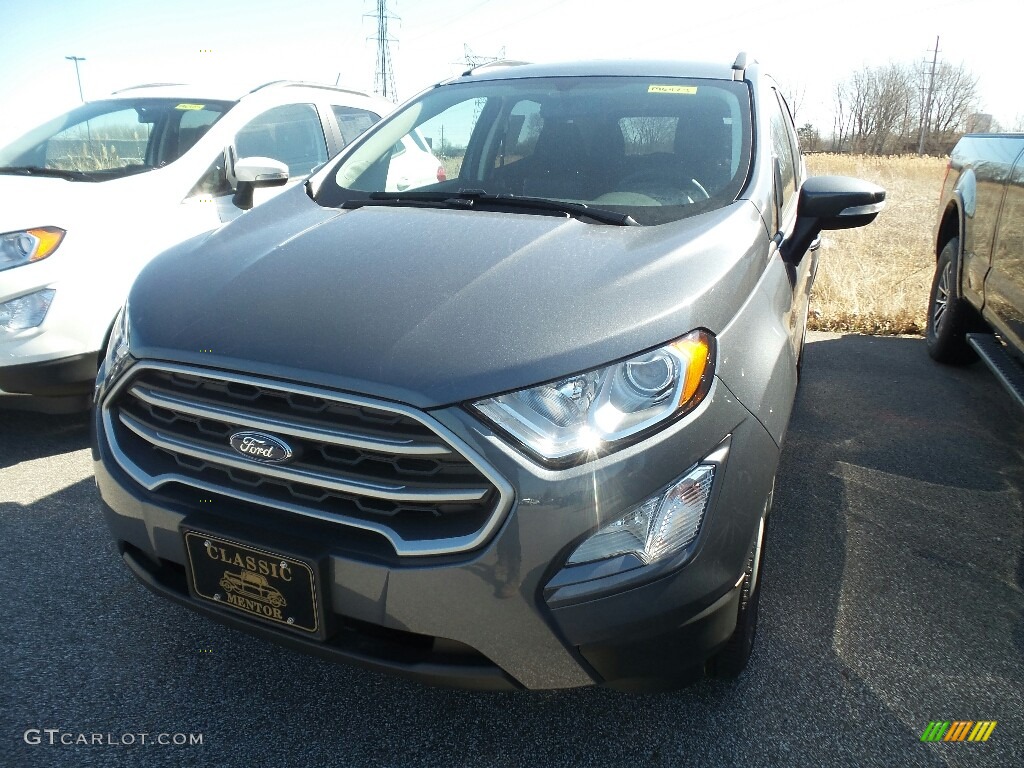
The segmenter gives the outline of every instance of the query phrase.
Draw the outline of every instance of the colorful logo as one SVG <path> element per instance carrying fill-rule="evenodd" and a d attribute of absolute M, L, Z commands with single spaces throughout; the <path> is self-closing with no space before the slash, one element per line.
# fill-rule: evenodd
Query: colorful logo
<path fill-rule="evenodd" d="M 961 742 L 965 741 L 978 742 L 988 741 L 998 721 L 930 721 L 920 738 L 921 742 Z"/>

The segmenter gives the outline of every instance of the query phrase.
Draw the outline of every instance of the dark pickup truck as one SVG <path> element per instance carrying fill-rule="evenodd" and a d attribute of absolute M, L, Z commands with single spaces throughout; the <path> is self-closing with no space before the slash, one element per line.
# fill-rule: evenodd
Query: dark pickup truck
<path fill-rule="evenodd" d="M 1024 134 L 981 134 L 962 137 L 952 152 L 942 190 L 935 244 L 937 263 L 931 293 L 926 336 L 930 356 L 943 363 L 965 364 L 981 358 L 1024 408 Z"/>

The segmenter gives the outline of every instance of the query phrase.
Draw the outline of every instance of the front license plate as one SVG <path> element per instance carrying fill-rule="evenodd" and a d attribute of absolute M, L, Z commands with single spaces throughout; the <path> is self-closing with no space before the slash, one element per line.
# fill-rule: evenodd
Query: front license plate
<path fill-rule="evenodd" d="M 294 557 L 196 531 L 186 530 L 184 536 L 189 563 L 189 581 L 191 590 L 196 597 L 248 616 L 308 635 L 323 636 L 319 610 L 317 570 L 312 564 Z"/>

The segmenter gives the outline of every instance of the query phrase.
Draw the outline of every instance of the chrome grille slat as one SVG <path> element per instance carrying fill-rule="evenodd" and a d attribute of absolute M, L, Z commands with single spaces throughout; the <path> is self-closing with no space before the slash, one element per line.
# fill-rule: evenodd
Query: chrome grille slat
<path fill-rule="evenodd" d="M 413 502 L 454 502 L 477 501 L 485 496 L 489 489 L 474 488 L 452 491 L 426 489 L 412 490 L 407 486 L 373 484 L 354 480 L 340 480 L 327 474 L 301 469 L 259 463 L 235 458 L 226 451 L 219 451 L 208 448 L 198 448 L 171 435 L 151 429 L 124 413 L 119 416 L 122 423 L 148 442 L 169 452 L 187 455 L 200 460 L 260 475 L 322 487 L 345 493 L 356 494 L 383 499 Z"/>
<path fill-rule="evenodd" d="M 235 407 L 229 408 L 210 403 L 190 401 L 150 388 L 136 385 L 130 389 L 130 393 L 137 398 L 152 405 L 202 418 L 222 420 L 247 427 L 349 447 L 413 456 L 449 456 L 451 452 L 445 445 L 409 440 L 389 440 L 289 423 L 281 419 L 265 416 L 247 409 Z"/>
<path fill-rule="evenodd" d="M 371 531 L 387 538 L 398 555 L 435 555 L 468 551 L 481 545 L 497 530 L 511 506 L 512 490 L 471 448 L 429 415 L 406 406 L 287 382 L 175 364 L 140 361 L 118 381 L 100 406 L 106 442 L 117 464 L 143 489 L 186 505 L 195 503 L 197 492 L 218 494 L 242 505 L 232 514 L 259 514 L 260 507 Z M 294 452 L 288 463 L 268 463 L 251 459 L 230 449 L 230 435 L 248 428 L 287 440 Z"/>

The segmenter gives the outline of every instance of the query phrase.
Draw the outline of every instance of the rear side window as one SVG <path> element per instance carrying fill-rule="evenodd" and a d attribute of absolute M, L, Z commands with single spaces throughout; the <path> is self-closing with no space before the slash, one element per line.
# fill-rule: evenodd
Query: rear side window
<path fill-rule="evenodd" d="M 337 105 L 332 105 L 331 108 L 339 127 L 342 137 L 343 147 L 347 145 L 368 128 L 380 120 L 380 116 L 372 112 L 356 108 Z"/>
<path fill-rule="evenodd" d="M 238 158 L 258 156 L 278 160 L 288 165 L 289 175 L 294 178 L 308 175 L 311 170 L 328 159 L 326 142 L 318 112 L 312 104 L 293 104 L 273 108 L 257 117 L 238 132 L 235 147 Z"/>
<path fill-rule="evenodd" d="M 677 117 L 661 116 L 624 117 L 618 121 L 624 144 L 624 154 L 628 156 L 637 156 L 648 155 L 660 152 L 670 153 L 674 151 L 674 142 L 679 121 Z"/>

